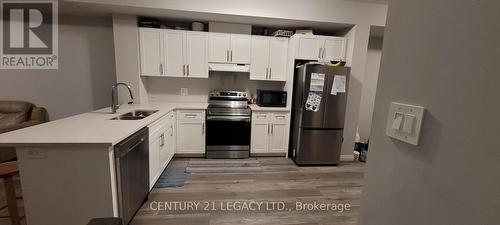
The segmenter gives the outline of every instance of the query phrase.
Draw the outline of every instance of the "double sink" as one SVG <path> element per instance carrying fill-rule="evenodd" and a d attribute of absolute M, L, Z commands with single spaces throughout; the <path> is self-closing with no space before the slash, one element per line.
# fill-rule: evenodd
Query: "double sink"
<path fill-rule="evenodd" d="M 135 110 L 118 116 L 110 119 L 111 120 L 140 120 L 145 118 L 159 111 L 157 110 Z"/>

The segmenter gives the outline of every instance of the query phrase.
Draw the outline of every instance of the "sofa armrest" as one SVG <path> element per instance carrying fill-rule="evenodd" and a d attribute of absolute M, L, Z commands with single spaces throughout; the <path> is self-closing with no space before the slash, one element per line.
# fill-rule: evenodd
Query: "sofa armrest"
<path fill-rule="evenodd" d="M 20 129 L 32 126 L 43 123 L 45 121 L 31 120 L 29 121 L 28 121 L 21 123 L 10 126 L 5 127 L 0 129 L 0 133 L 4 133 Z"/>
<path fill-rule="evenodd" d="M 34 106 L 31 110 L 31 114 L 29 118 L 29 120 L 33 121 L 33 120 L 37 121 L 46 122 L 48 121 L 48 113 L 46 109 L 42 107 L 40 107 Z"/>

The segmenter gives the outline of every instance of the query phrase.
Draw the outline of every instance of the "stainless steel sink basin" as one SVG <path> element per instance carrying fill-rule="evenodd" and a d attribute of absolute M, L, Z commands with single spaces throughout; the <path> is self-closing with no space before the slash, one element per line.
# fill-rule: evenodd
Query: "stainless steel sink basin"
<path fill-rule="evenodd" d="M 112 120 L 138 120 L 143 119 L 159 111 L 157 110 L 136 110 L 129 112 L 113 118 L 110 119 Z"/>

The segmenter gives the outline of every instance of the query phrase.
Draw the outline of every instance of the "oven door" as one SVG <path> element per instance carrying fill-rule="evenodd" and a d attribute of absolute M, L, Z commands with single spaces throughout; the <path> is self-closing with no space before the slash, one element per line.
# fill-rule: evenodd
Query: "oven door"
<path fill-rule="evenodd" d="M 206 122 L 206 158 L 248 158 L 250 150 L 251 126 L 251 116 L 225 116 L 208 115 Z"/>

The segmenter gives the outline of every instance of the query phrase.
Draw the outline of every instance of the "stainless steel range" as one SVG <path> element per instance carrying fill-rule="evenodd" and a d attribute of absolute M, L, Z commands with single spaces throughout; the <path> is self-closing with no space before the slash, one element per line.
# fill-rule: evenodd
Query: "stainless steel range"
<path fill-rule="evenodd" d="M 248 158 L 250 154 L 251 122 L 251 111 L 247 103 L 247 93 L 239 91 L 211 91 L 209 99 L 209 105 L 207 109 L 206 132 L 206 158 Z"/>

